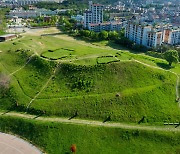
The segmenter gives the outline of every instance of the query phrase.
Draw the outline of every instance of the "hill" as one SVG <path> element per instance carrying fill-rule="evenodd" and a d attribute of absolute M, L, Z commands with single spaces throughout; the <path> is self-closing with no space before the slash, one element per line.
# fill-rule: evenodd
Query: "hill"
<path fill-rule="evenodd" d="M 134 53 L 109 41 L 97 42 L 87 42 L 67 36 L 53 28 L 33 30 L 14 40 L 0 43 L 0 131 L 16 134 L 30 141 L 41 148 L 47 153 L 69 153 L 70 144 L 76 144 L 78 153 L 179 153 L 179 127 L 175 128 L 172 126 L 164 126 L 163 122 L 176 122 L 180 121 L 180 110 L 178 102 L 176 102 L 178 89 L 177 79 L 180 72 L 179 64 L 173 64 L 173 67 L 169 67 L 166 61 L 162 59 L 151 57 L 141 53 Z"/>
<path fill-rule="evenodd" d="M 161 68 L 158 66 L 166 66 L 166 61 L 141 54 L 135 54 L 125 50 L 116 50 L 105 47 L 101 44 L 96 43 L 95 45 L 71 38 L 63 34 L 59 34 L 53 29 L 54 35 L 39 36 L 39 34 L 50 33 L 50 28 L 43 31 L 31 33 L 18 39 L 2 43 L 0 47 L 1 54 L 0 59 L 0 70 L 10 83 L 7 92 L 0 95 L 0 110 L 11 110 L 27 112 L 35 114 L 41 114 L 68 117 L 78 116 L 78 118 L 104 120 L 109 119 L 113 121 L 128 122 L 158 122 L 163 123 L 164 121 L 171 122 L 175 122 L 180 120 L 180 110 L 176 101 L 176 84 L 177 76 L 172 71 L 179 73 L 179 65 L 169 71 Z"/>
<path fill-rule="evenodd" d="M 127 61 L 107 64 L 91 65 L 90 66 L 62 63 L 58 65 L 52 62 L 44 60 L 38 57 L 34 57 L 24 68 L 16 73 L 12 79 L 10 91 L 8 93 L 1 101 L 1 105 L 14 110 L 27 111 L 34 114 L 43 113 L 47 115 L 52 115 L 70 117 L 77 114 L 78 118 L 83 118 L 104 120 L 108 117 L 110 117 L 112 121 L 131 122 L 138 122 L 145 116 L 145 122 L 155 122 L 174 121 L 179 120 L 180 117 L 178 105 L 175 101 L 176 97 L 175 95 L 176 77 L 175 75 L 171 73 L 150 68 L 134 61 Z M 10 105 L 3 99 L 13 101 L 15 103 Z"/>

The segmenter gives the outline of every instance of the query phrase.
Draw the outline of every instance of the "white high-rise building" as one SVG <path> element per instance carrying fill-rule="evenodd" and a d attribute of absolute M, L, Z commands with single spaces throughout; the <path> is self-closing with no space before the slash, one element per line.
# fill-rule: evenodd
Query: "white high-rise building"
<path fill-rule="evenodd" d="M 160 31 L 156 29 L 155 29 L 151 26 L 147 25 L 143 25 L 143 24 L 129 22 L 126 27 L 125 30 L 125 36 L 130 40 L 136 43 L 137 44 L 145 46 L 149 48 L 153 47 L 157 47 L 157 46 L 162 44 L 163 39 L 163 35 L 162 31 Z"/>
<path fill-rule="evenodd" d="M 92 12 L 88 10 L 84 13 L 84 27 L 87 28 L 89 24 L 93 23 L 92 22 Z"/>
<path fill-rule="evenodd" d="M 89 3 L 89 9 L 92 13 L 92 23 L 95 23 L 93 24 L 98 23 L 102 23 L 103 21 L 103 5 L 99 4 L 93 4 L 91 0 Z"/>
<path fill-rule="evenodd" d="M 88 25 L 91 24 L 98 24 L 103 23 L 103 5 L 99 4 L 94 4 L 91 0 L 89 3 L 89 10 L 87 10 L 84 14 L 84 27 L 87 28 L 88 28 Z"/>

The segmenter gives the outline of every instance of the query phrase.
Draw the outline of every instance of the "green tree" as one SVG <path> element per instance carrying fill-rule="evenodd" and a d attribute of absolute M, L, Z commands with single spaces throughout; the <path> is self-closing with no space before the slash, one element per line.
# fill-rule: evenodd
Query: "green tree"
<path fill-rule="evenodd" d="M 6 19 L 5 15 L 9 12 L 9 9 L 7 8 L 4 8 L 0 9 L 0 35 L 5 33 L 6 27 L 7 26 L 6 23 Z"/>
<path fill-rule="evenodd" d="M 90 36 L 92 40 L 97 41 L 99 40 L 99 33 L 92 31 L 91 32 Z"/>
<path fill-rule="evenodd" d="M 84 30 L 84 36 L 86 37 L 90 37 L 90 31 L 88 30 Z"/>
<path fill-rule="evenodd" d="M 110 40 L 117 40 L 118 38 L 118 33 L 115 31 L 110 31 L 108 36 Z"/>
<path fill-rule="evenodd" d="M 177 63 L 179 58 L 178 53 L 176 50 L 169 50 L 164 53 L 164 58 L 168 61 L 169 65 L 170 67 L 174 61 L 175 64 L 176 63 Z"/>
<path fill-rule="evenodd" d="M 106 40 L 108 37 L 108 32 L 106 31 L 101 31 L 99 34 L 99 38 L 102 40 Z"/>

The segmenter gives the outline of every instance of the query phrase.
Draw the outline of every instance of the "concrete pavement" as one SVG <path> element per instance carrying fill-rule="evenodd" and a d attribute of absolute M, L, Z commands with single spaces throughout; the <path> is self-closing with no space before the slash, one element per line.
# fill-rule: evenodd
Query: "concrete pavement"
<path fill-rule="evenodd" d="M 0 154 L 42 154 L 42 152 L 38 149 L 26 141 L 23 140 L 15 136 L 7 134 L 1 133 L 0 134 Z"/>

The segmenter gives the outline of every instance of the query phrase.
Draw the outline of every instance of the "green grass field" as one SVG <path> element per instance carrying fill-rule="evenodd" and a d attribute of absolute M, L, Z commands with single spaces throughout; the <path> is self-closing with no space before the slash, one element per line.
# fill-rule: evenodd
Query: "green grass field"
<path fill-rule="evenodd" d="M 180 149 L 180 133 L 176 132 L 150 131 L 144 131 L 127 129 L 98 127 L 94 126 L 80 125 L 65 124 L 54 122 L 45 122 L 32 120 L 28 120 L 19 118 L 5 117 L 0 117 L 0 130 L 4 132 L 9 132 L 20 136 L 30 141 L 48 153 L 53 154 L 66 154 L 70 153 L 70 146 L 75 143 L 77 147 L 77 153 L 82 154 L 86 153 L 89 154 L 91 153 L 96 154 L 107 154 L 111 153 L 116 154 L 122 153 L 126 154 L 137 153 L 144 153 L 148 154 L 155 153 L 153 154 L 166 153 L 178 153 Z"/>
<path fill-rule="evenodd" d="M 118 122 L 133 123 L 137 124 L 140 121 L 147 124 L 159 125 L 165 122 L 176 122 L 180 121 L 180 109 L 176 100 L 176 85 L 177 77 L 180 73 L 180 65 L 175 63 L 171 69 L 165 60 L 148 56 L 144 54 L 136 54 L 131 52 L 124 48 L 118 48 L 121 50 L 116 50 L 108 46 L 108 42 L 98 42 L 93 44 L 74 39 L 62 34 L 44 35 L 38 34 L 30 34 L 14 40 L 0 43 L 0 78 L 3 73 L 10 81 L 9 89 L 4 93 L 0 93 L 0 111 L 8 111 L 27 112 L 38 115 L 43 113 L 47 116 L 71 117 L 75 115 L 80 119 L 90 119 L 103 121 L 108 118 L 112 121 Z M 87 126 L 81 126 L 43 122 L 10 118 L 6 122 L 6 118 L 1 117 L 0 126 L 0 130 L 14 133 L 26 138 L 39 146 L 49 153 L 68 153 L 69 147 L 74 142 L 78 147 L 78 153 L 163 153 L 175 153 L 178 149 L 178 140 L 179 134 L 160 132 L 139 132 L 136 137 L 137 132 L 112 128 L 99 128 Z M 56 133 L 58 129 L 58 138 Z M 170 144 L 169 140 L 173 141 Z M 48 33 L 52 32 L 47 30 Z"/>
<path fill-rule="evenodd" d="M 97 59 L 97 63 L 100 64 L 106 64 L 114 62 L 116 62 L 120 61 L 120 60 L 113 56 L 109 56 L 107 57 L 98 57 Z"/>
<path fill-rule="evenodd" d="M 7 97 L 0 100 L 4 110 L 6 105 L 5 100 L 9 100 L 11 103 L 7 103 L 7 109 L 12 108 L 25 111 L 31 100 L 38 94 L 38 97 L 29 105 L 29 111 L 33 113 L 45 112 L 48 115 L 54 115 L 70 117 L 77 112 L 79 118 L 104 120 L 109 115 L 113 121 L 134 122 L 138 122 L 144 115 L 147 122 L 153 122 L 176 121 L 180 119 L 180 112 L 178 105 L 175 101 L 176 97 L 175 92 L 176 76 L 169 72 L 148 67 L 133 61 L 135 59 L 152 66 L 157 66 L 158 62 L 166 64 L 164 60 L 140 54 L 135 54 L 122 50 L 115 50 L 108 48 L 102 48 L 84 43 L 74 45 L 74 41 L 65 40 L 61 35 L 55 36 L 51 36 L 24 36 L 16 40 L 3 43 L 0 47 L 1 53 L 0 61 L 2 69 L 6 70 L 7 73 L 12 73 L 23 66 L 24 67 L 14 74 L 11 78 L 11 89 L 9 93 L 12 97 L 11 99 Z M 62 60 L 58 60 L 60 63 L 56 72 L 50 81 L 48 81 L 56 67 L 57 61 L 47 61 L 45 57 L 52 59 L 58 59 L 63 57 L 67 57 Z M 34 56 L 28 64 L 24 65 L 29 57 L 34 52 L 44 57 L 42 58 Z M 178 64 L 173 70 L 179 71 Z M 42 91 L 42 87 L 48 82 L 47 86 Z M 120 62 L 112 63 L 111 62 L 120 60 Z M 24 49 L 25 53 L 20 52 Z M 103 65 L 97 65 L 98 62 Z M 12 104 L 13 107 L 8 106 Z M 14 106 L 12 103 L 13 98 Z"/>

